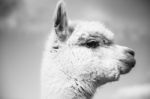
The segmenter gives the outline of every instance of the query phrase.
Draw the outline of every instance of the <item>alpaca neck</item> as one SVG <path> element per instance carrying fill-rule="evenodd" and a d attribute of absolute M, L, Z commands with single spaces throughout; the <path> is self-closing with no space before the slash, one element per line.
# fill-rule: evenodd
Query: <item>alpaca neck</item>
<path fill-rule="evenodd" d="M 92 85 L 92 83 L 91 82 L 81 81 L 80 81 L 76 79 L 64 79 L 66 78 L 61 76 L 63 75 L 58 76 L 57 74 L 57 77 L 52 77 L 54 78 L 53 80 L 50 78 L 49 82 L 45 83 L 43 83 L 43 85 L 45 89 L 42 90 L 44 90 L 43 94 L 44 92 L 44 98 L 41 99 L 91 99 L 96 90 L 96 86 Z"/>

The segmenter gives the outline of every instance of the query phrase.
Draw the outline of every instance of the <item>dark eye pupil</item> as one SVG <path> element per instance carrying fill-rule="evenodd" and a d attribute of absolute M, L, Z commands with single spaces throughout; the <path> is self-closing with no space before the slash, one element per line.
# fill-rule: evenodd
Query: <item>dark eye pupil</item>
<path fill-rule="evenodd" d="M 86 43 L 86 46 L 90 48 L 95 48 L 99 46 L 99 42 L 94 41 L 90 41 Z"/>

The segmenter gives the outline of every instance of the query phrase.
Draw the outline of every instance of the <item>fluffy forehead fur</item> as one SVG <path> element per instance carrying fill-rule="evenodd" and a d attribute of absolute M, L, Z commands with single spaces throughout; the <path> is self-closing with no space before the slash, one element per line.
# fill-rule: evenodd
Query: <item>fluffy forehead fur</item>
<path fill-rule="evenodd" d="M 73 30 L 70 32 L 72 32 L 71 36 L 68 40 L 67 42 L 72 43 L 74 43 L 81 38 L 86 38 L 84 39 L 92 37 L 96 39 L 104 37 L 105 38 L 109 40 L 113 41 L 114 37 L 114 34 L 110 31 L 102 24 L 98 22 L 94 21 L 90 22 L 92 21 L 77 21 L 73 22 L 70 22 L 70 24 L 69 28 Z"/>

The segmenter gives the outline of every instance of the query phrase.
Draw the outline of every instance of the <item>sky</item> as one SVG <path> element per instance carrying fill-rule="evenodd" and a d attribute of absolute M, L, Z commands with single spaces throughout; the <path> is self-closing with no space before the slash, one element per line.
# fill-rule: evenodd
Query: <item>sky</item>
<path fill-rule="evenodd" d="M 53 23 L 53 15 L 57 1 L 58 0 L 0 0 L 0 64 L 0 99 L 40 99 L 40 68 L 42 58 L 42 54 L 44 49 L 44 45 Z M 115 35 L 115 40 L 118 44 L 130 47 L 130 48 L 134 49 L 136 54 L 135 57 L 137 61 L 135 68 L 128 74 L 121 76 L 119 81 L 107 84 L 98 89 L 94 99 L 150 99 L 150 65 L 149 67 L 150 61 L 150 43 L 150 27 L 150 13 L 149 9 L 150 1 L 146 0 L 73 0 L 65 0 L 67 7 L 68 15 L 71 20 L 94 20 L 99 21 L 106 25 Z"/>

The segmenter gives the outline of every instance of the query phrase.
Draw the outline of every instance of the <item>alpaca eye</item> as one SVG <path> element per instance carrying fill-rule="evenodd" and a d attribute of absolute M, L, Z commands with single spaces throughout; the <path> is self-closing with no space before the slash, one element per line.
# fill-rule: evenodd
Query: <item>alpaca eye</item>
<path fill-rule="evenodd" d="M 89 41 L 86 43 L 86 47 L 91 48 L 97 48 L 99 46 L 99 42 L 97 41 Z"/>

